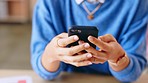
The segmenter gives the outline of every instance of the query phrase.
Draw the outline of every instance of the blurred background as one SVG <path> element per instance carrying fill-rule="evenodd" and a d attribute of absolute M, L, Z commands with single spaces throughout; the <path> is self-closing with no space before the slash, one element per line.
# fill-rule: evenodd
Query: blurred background
<path fill-rule="evenodd" d="M 0 0 L 0 69 L 31 69 L 30 60 L 30 46 L 31 30 L 31 26 L 32 12 L 34 5 L 36 1 L 37 0 Z"/>

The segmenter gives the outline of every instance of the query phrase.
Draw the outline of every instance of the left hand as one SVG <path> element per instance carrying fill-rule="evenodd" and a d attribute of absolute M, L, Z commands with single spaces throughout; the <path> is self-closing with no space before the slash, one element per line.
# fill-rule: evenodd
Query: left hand
<path fill-rule="evenodd" d="M 119 58 L 125 54 L 125 51 L 123 49 L 113 36 L 109 34 L 106 35 L 102 36 L 101 36 L 97 38 L 90 36 L 88 38 L 89 41 L 101 49 L 99 50 L 97 50 L 92 47 L 91 47 L 85 50 L 87 51 L 87 52 L 92 54 L 94 58 L 91 58 L 90 61 L 92 61 L 94 63 L 99 64 L 97 63 L 102 63 L 102 64 L 106 62 L 107 61 L 109 61 L 115 63 Z"/>

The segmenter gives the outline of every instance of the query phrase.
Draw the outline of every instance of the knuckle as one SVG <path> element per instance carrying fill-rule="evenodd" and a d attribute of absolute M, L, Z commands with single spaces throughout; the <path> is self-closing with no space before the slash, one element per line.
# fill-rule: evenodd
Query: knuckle
<path fill-rule="evenodd" d="M 53 38 L 52 41 L 54 41 L 58 43 L 58 40 L 61 38 L 57 36 Z"/>
<path fill-rule="evenodd" d="M 73 55 L 74 51 L 73 53 L 73 50 L 69 50 L 67 54 L 69 55 Z"/>
<path fill-rule="evenodd" d="M 110 38 L 114 39 L 114 36 L 110 34 L 109 35 Z"/>
<path fill-rule="evenodd" d="M 84 60 L 89 58 L 85 55 L 82 55 L 80 58 L 80 60 Z"/>
<path fill-rule="evenodd" d="M 76 62 L 80 61 L 76 58 L 72 60 L 74 61 L 72 62 Z"/>
<path fill-rule="evenodd" d="M 107 36 L 112 37 L 112 35 L 111 34 L 107 34 Z"/>
<path fill-rule="evenodd" d="M 61 38 L 63 39 L 59 39 L 59 42 L 60 44 L 65 46 L 66 44 L 66 38 Z"/>
<path fill-rule="evenodd" d="M 68 62 L 74 62 L 73 59 L 70 58 L 66 60 L 70 61 Z"/>
<path fill-rule="evenodd" d="M 65 35 L 67 33 L 63 32 L 59 35 L 62 36 L 60 35 Z"/>
<path fill-rule="evenodd" d="M 61 40 L 61 45 L 64 46 L 66 46 L 66 42 L 62 41 Z"/>
<path fill-rule="evenodd" d="M 77 60 L 73 58 L 70 58 L 69 61 L 73 63 L 73 62 L 77 62 Z"/>
<path fill-rule="evenodd" d="M 58 39 L 57 42 L 58 46 L 65 46 L 65 41 L 64 43 L 63 39 Z"/>
<path fill-rule="evenodd" d="M 84 49 L 84 47 L 85 49 L 84 44 L 80 45 L 79 45 L 78 49 Z"/>
<path fill-rule="evenodd" d="M 61 38 L 65 35 L 68 34 L 64 32 L 56 36 L 57 38 Z"/>
<path fill-rule="evenodd" d="M 106 44 L 102 43 L 102 48 L 106 49 L 107 48 Z"/>
<path fill-rule="evenodd" d="M 80 66 L 77 62 L 75 65 L 76 67 L 80 67 Z"/>
<path fill-rule="evenodd" d="M 98 38 L 103 38 L 105 36 L 98 36 Z"/>
<path fill-rule="evenodd" d="M 104 42 L 103 44 L 102 42 L 101 45 L 104 49 L 105 45 Z"/>
<path fill-rule="evenodd" d="M 62 33 L 56 36 L 57 38 L 62 36 Z"/>
<path fill-rule="evenodd" d="M 69 61 L 64 59 L 65 60 L 61 60 L 64 61 L 62 62 L 69 63 Z"/>
<path fill-rule="evenodd" d="M 89 59 L 94 58 L 92 57 L 96 55 L 89 53 L 86 54 L 82 54 L 84 55 L 80 58 L 83 59 Z"/>
<path fill-rule="evenodd" d="M 65 57 L 64 60 L 65 62 L 69 63 L 73 63 L 73 59 L 69 57 Z"/>
<path fill-rule="evenodd" d="M 79 63 L 72 63 L 74 66 L 79 67 L 80 67 Z"/>

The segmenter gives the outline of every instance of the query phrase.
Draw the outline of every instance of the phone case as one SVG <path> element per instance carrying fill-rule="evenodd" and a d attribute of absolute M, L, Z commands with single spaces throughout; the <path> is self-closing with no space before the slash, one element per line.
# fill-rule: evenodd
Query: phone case
<path fill-rule="evenodd" d="M 68 45 L 68 47 L 69 47 L 73 46 L 78 45 L 78 41 L 81 40 L 85 42 L 88 42 L 92 47 L 96 48 L 96 46 L 88 41 L 88 36 L 93 36 L 97 38 L 98 36 L 99 29 L 98 31 L 97 27 L 93 26 L 71 26 L 68 32 L 68 36 L 77 35 L 79 38 L 79 40 L 75 42 Z"/>

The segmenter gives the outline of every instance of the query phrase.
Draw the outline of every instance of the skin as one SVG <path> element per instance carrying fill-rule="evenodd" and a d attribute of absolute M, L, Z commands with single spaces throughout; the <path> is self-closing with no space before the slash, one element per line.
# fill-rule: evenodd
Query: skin
<path fill-rule="evenodd" d="M 128 57 L 125 52 L 121 46 L 112 35 L 108 34 L 107 35 L 101 36 L 97 38 L 90 36 L 88 38 L 89 41 L 94 44 L 101 49 L 99 50 L 97 50 L 91 47 L 86 50 L 87 52 L 91 53 L 96 60 L 94 62 L 94 60 L 90 62 L 97 64 L 102 63 L 102 64 L 106 62 L 107 60 L 109 63 L 109 64 L 114 71 L 120 71 L 127 67 L 130 62 L 129 58 Z M 117 63 L 118 59 L 123 56 L 124 56 L 126 57 L 126 61 L 121 64 L 117 66 L 116 66 L 111 63 Z"/>
<path fill-rule="evenodd" d="M 76 36 L 74 36 L 68 37 L 68 34 L 67 33 L 63 33 L 53 38 L 50 43 L 46 46 L 44 53 L 43 53 L 41 61 L 43 66 L 45 67 L 45 69 L 51 72 L 55 72 L 59 67 L 60 63 L 60 61 L 73 65 L 78 67 L 81 66 L 86 66 L 92 64 L 91 61 L 87 60 L 88 59 L 92 57 L 93 56 L 89 53 L 85 53 L 76 55 L 75 54 L 90 47 L 91 46 L 87 43 L 86 43 L 76 46 L 70 48 L 66 48 L 67 45 L 78 40 L 79 38 Z M 74 55 L 76 56 L 73 56 Z"/>
<path fill-rule="evenodd" d="M 100 50 L 97 50 L 92 47 L 87 43 L 83 42 L 84 41 L 79 42 L 79 45 L 68 48 L 66 47 L 67 45 L 76 41 L 79 39 L 77 36 L 74 36 L 68 37 L 68 34 L 66 33 L 61 33 L 61 34 L 53 38 L 46 47 L 42 56 L 41 62 L 45 69 L 51 72 L 55 72 L 59 68 L 60 64 L 61 61 L 75 66 L 77 67 L 91 65 L 92 63 L 97 64 L 102 64 L 108 61 L 110 67 L 115 71 L 120 71 L 126 68 L 130 62 L 129 58 L 128 57 L 125 53 L 125 52 L 120 45 L 113 36 L 109 34 L 95 38 L 91 36 L 88 37 L 88 40 L 92 43 L 96 45 L 96 46 L 100 48 Z M 117 66 L 116 66 L 111 63 L 115 63 L 122 55 L 125 55 L 127 60 L 121 64 Z M 87 53 L 82 52 L 83 50 L 87 51 Z M 114 50 L 116 51 L 113 51 Z"/>

